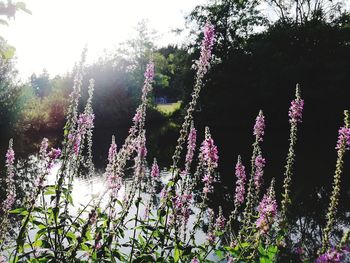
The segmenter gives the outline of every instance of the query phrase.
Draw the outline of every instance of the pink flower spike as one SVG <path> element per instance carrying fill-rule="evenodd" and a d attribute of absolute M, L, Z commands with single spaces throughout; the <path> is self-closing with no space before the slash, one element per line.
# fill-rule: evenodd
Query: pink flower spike
<path fill-rule="evenodd" d="M 144 76 L 146 79 L 147 80 L 150 82 L 153 80 L 154 76 L 154 64 L 153 62 L 149 62 L 151 63 L 147 64 L 146 71 L 145 70 Z"/>
<path fill-rule="evenodd" d="M 159 167 L 157 163 L 157 161 L 155 158 L 151 169 L 151 176 L 156 179 L 159 179 L 160 175 Z"/>
<path fill-rule="evenodd" d="M 265 126 L 265 118 L 262 111 L 260 109 L 258 116 L 256 118 L 256 122 L 255 122 L 253 134 L 255 135 L 258 141 L 263 141 L 264 132 Z"/>
<path fill-rule="evenodd" d="M 242 164 L 240 155 L 239 157 L 238 155 L 238 160 L 235 169 L 235 174 L 237 179 L 236 181 L 235 200 L 236 201 L 234 201 L 237 206 L 242 204 L 244 202 L 245 188 L 246 176 L 245 172 L 245 168 Z"/>

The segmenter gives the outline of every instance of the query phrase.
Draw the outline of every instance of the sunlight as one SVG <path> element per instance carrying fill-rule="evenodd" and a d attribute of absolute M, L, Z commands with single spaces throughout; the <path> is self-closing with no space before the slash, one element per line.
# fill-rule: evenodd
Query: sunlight
<path fill-rule="evenodd" d="M 171 29 L 184 27 L 183 15 L 191 10 L 195 5 L 205 1 L 186 0 L 174 1 L 155 0 L 149 1 L 133 0 L 129 1 L 105 0 L 95 1 L 77 0 L 73 1 L 65 0 L 27 0 L 26 5 L 32 11 L 33 15 L 20 13 L 11 22 L 9 27 L 2 27 L 3 35 L 11 45 L 16 47 L 18 69 L 22 78 L 26 78 L 34 72 L 39 74 L 45 67 L 51 75 L 68 72 L 79 58 L 82 49 L 87 44 L 89 49 L 88 61 L 92 61 L 98 58 L 106 50 L 113 50 L 120 43 L 128 39 L 133 35 L 136 24 L 143 19 L 148 19 L 150 28 L 157 30 L 160 35 L 159 44 L 179 42 L 179 38 L 170 33 Z"/>

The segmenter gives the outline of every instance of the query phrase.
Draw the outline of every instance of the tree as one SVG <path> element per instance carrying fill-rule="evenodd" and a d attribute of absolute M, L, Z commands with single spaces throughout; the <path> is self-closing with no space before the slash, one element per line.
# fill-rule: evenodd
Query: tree
<path fill-rule="evenodd" d="M 17 72 L 14 68 L 12 60 L 8 60 L 0 59 L 0 131 L 8 128 L 12 126 L 15 122 L 17 116 L 20 109 L 18 104 L 17 104 L 19 96 L 20 96 L 21 86 L 15 81 Z"/>
<path fill-rule="evenodd" d="M 292 21 L 298 24 L 302 24 L 312 20 L 316 20 L 320 21 L 325 20 L 331 20 L 335 17 L 342 13 L 343 1 L 341 0 L 283 0 L 267 0 L 266 2 L 271 6 L 277 15 L 279 20 L 283 22 Z"/>
<path fill-rule="evenodd" d="M 37 77 L 35 73 L 31 75 L 31 85 L 32 85 L 37 96 L 38 96 L 41 98 L 42 98 L 49 95 L 51 93 L 52 87 L 51 83 L 50 82 L 50 78 L 48 73 L 47 70 L 44 69 L 42 73 Z"/>
<path fill-rule="evenodd" d="M 194 21 L 201 29 L 207 21 L 211 22 L 215 26 L 216 38 L 215 52 L 220 58 L 224 58 L 231 49 L 241 46 L 245 38 L 252 34 L 257 26 L 261 26 L 266 24 L 266 20 L 259 10 L 258 8 L 259 2 L 258 0 L 210 0 L 208 4 L 196 6 L 187 18 L 187 22 Z"/>

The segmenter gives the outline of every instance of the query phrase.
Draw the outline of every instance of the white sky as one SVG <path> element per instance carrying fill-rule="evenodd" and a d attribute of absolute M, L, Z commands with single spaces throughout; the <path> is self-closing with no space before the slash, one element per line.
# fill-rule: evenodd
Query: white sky
<path fill-rule="evenodd" d="M 158 44 L 175 43 L 179 38 L 169 32 L 172 29 L 184 27 L 184 15 L 191 11 L 193 7 L 206 2 L 205 0 L 77 0 L 24 0 L 28 9 L 32 11 L 32 15 L 21 12 L 17 13 L 15 20 L 11 20 L 9 27 L 1 26 L 0 33 L 8 42 L 16 48 L 17 65 L 21 78 L 27 79 L 33 72 L 40 73 L 45 67 L 52 76 L 69 71 L 78 60 L 84 45 L 88 44 L 88 61 L 92 61 L 102 54 L 104 50 L 112 50 L 117 44 L 126 40 L 135 32 L 134 28 L 138 22 L 144 19 L 148 19 L 150 28 L 157 30 L 161 37 Z"/>

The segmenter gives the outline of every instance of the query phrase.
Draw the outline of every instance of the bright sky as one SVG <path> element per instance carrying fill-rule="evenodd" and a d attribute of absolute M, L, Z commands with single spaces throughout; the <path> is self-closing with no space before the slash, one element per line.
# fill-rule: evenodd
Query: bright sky
<path fill-rule="evenodd" d="M 78 60 L 84 45 L 88 44 L 88 61 L 92 61 L 101 55 L 104 50 L 110 50 L 133 35 L 136 24 L 143 19 L 147 19 L 151 29 L 157 30 L 161 37 L 158 44 L 173 43 L 179 41 L 178 37 L 170 33 L 171 29 L 184 27 L 184 15 L 190 12 L 195 5 L 205 3 L 205 0 L 77 0 L 23 0 L 26 4 L 28 9 L 32 11 L 32 15 L 21 12 L 17 13 L 15 20 L 10 22 L 10 27 L 0 26 L 0 34 L 12 45 L 16 47 L 17 65 L 21 78 L 27 79 L 33 72 L 40 73 L 45 67 L 52 76 L 69 71 Z"/>

